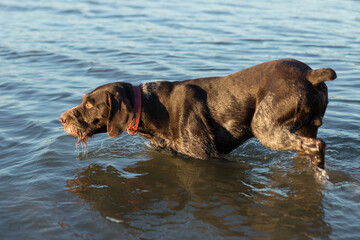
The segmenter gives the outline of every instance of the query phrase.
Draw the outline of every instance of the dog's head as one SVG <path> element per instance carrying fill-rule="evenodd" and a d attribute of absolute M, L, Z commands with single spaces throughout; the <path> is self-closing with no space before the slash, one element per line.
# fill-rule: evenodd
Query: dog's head
<path fill-rule="evenodd" d="M 115 137 L 124 132 L 131 122 L 133 117 L 133 105 L 130 99 L 133 99 L 132 88 L 130 84 L 122 83 L 113 83 L 101 86 L 89 93 L 84 95 L 81 104 L 68 110 L 62 114 L 59 120 L 64 127 L 65 131 L 74 136 L 76 144 L 83 142 L 87 145 L 87 139 L 98 133 L 103 133 L 107 132 L 110 137 Z"/>

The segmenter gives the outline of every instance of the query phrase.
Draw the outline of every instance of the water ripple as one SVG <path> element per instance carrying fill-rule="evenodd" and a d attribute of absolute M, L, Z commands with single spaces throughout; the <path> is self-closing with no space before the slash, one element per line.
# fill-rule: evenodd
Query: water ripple
<path fill-rule="evenodd" d="M 129 2 L 109 0 L 59 1 L 17 1 L 3 0 L 0 4 L 0 20 L 2 27 L 0 34 L 0 150 L 1 154 L 0 171 L 0 206 L 0 232 L 3 239 L 22 239 L 42 233 L 43 238 L 57 237 L 64 239 L 82 238 L 111 239 L 120 235 L 125 238 L 177 238 L 181 235 L 188 239 L 277 238 L 341 238 L 356 239 L 359 234 L 357 226 L 359 198 L 360 141 L 359 126 L 360 23 L 358 1 L 324 1 L 308 2 L 286 1 L 281 4 L 265 1 L 242 2 L 230 0 L 220 1 L 183 1 L 179 2 L 134 0 Z M 331 67 L 337 71 L 338 79 L 328 83 L 330 101 L 319 136 L 327 142 L 326 165 L 330 181 L 324 185 L 317 183 L 309 169 L 309 158 L 297 156 L 294 152 L 276 152 L 263 147 L 255 138 L 228 155 L 229 161 L 202 162 L 149 148 L 140 137 L 131 137 L 124 134 L 115 139 L 108 138 L 105 133 L 90 139 L 88 149 L 76 149 L 73 138 L 66 133 L 57 120 L 61 113 L 80 102 L 83 94 L 102 84 L 117 81 L 124 81 L 136 84 L 146 81 L 164 80 L 173 81 L 200 77 L 225 75 L 268 60 L 290 57 L 304 61 L 314 68 Z"/>

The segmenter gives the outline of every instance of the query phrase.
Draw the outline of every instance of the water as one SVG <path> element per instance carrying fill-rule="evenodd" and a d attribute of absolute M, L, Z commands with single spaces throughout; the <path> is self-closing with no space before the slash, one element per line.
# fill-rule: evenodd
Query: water
<path fill-rule="evenodd" d="M 360 79 L 360 1 L 334 1 L 236 1 L 232 0 L 218 1 L 146 1 L 142 0 L 126 1 L 106 0 L 54 1 L 0 0 L 0 154 L 0 239 L 180 239 L 358 239 L 360 232 Z M 314 68 L 331 67 L 337 71 L 338 79 L 328 84 L 330 102 L 319 136 L 327 142 L 326 165 L 330 180 L 326 183 L 317 182 L 309 168 L 308 159 L 289 152 L 276 152 L 268 150 L 255 140 L 251 140 L 230 154 L 228 162 L 206 162 L 175 156 L 148 148 L 141 137 L 131 137 L 124 134 L 115 139 L 109 139 L 105 133 L 90 140 L 88 149 L 75 148 L 74 139 L 64 131 L 58 120 L 60 113 L 80 103 L 83 94 L 102 84 L 117 81 L 125 81 L 136 84 L 146 81 L 163 80 L 173 81 L 200 77 L 225 75 L 265 61 L 289 57 L 304 61 Z"/>

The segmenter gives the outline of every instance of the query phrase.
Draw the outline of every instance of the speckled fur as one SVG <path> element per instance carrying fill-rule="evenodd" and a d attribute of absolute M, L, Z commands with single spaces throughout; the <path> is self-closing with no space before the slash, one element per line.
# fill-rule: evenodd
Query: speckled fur
<path fill-rule="evenodd" d="M 139 127 L 139 135 L 149 139 L 152 145 L 200 159 L 218 158 L 230 152 L 248 139 L 254 136 L 266 147 L 276 150 L 293 150 L 301 154 L 309 156 L 314 167 L 324 168 L 325 143 L 321 140 L 316 138 L 317 131 L 322 122 L 328 102 L 327 88 L 324 82 L 335 79 L 337 74 L 331 69 L 323 69 L 313 70 L 307 65 L 299 61 L 291 59 L 286 59 L 263 63 L 223 77 L 214 77 L 175 82 L 159 82 L 145 83 L 141 85 L 143 102 Z M 64 113 L 59 120 L 70 134 L 82 136 L 86 139 L 92 135 L 101 132 L 108 132 L 109 136 L 114 137 L 125 131 L 132 119 L 133 115 L 134 98 L 131 84 L 118 82 L 104 85 L 85 95 L 82 104 Z"/>

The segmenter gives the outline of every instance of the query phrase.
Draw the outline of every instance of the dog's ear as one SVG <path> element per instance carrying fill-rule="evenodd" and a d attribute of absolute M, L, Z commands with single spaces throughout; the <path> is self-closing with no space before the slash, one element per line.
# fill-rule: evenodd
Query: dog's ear
<path fill-rule="evenodd" d="M 107 93 L 107 100 L 109 107 L 109 116 L 107 122 L 107 132 L 110 137 L 115 137 L 124 132 L 131 123 L 133 117 L 133 113 L 131 103 L 126 97 L 120 96 L 119 92 L 115 94 L 115 95 L 111 93 Z"/>

